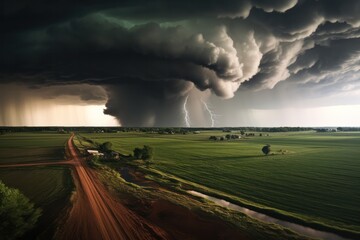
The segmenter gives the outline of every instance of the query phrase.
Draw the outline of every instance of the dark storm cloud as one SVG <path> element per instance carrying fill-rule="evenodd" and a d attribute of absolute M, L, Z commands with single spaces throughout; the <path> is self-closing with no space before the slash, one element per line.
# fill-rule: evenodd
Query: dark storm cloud
<path fill-rule="evenodd" d="M 187 88 L 192 87 L 188 82 L 180 81 L 175 83 L 176 87 L 174 88 L 174 82 L 150 82 L 141 82 L 142 87 L 139 87 L 139 84 L 125 84 L 121 86 L 107 87 L 110 97 L 106 105 L 105 113 L 115 116 L 119 116 L 120 123 L 129 126 L 181 126 L 183 123 L 181 118 L 179 118 L 179 109 L 181 109 L 182 102 L 179 93 L 179 89 L 186 91 Z"/>
<path fill-rule="evenodd" d="M 145 1 L 91 1 L 86 4 L 65 1 L 51 4 L 46 1 L 35 1 L 19 3 L 8 1 L 3 2 L 4 10 L 1 14 L 2 43 L 0 47 L 0 78 L 2 82 L 22 82 L 34 87 L 88 84 L 105 87 L 107 94 L 106 113 L 115 116 L 125 125 L 181 125 L 182 105 L 185 97 L 195 87 L 201 90 L 209 89 L 219 97 L 232 98 L 240 86 L 247 91 L 276 88 L 280 82 L 294 86 L 316 85 L 323 90 L 319 94 L 331 93 L 334 88 L 353 88 L 359 76 L 360 2 L 355 0 L 342 1 L 284 0 L 269 1 L 261 0 L 227 1 L 158 1 L 153 2 Z M 85 100 L 99 100 L 105 97 L 99 90 L 81 98 Z M 53 95 L 61 95 L 65 92 L 60 90 Z M 350 76 L 351 81 L 344 80 L 344 76 Z"/>
<path fill-rule="evenodd" d="M 138 79 L 145 81 L 189 80 L 195 83 L 201 89 L 212 88 L 219 96 L 231 96 L 232 92 L 227 85 L 238 85 L 242 74 L 236 55 L 236 50 L 228 43 L 229 39 L 222 27 L 217 30 L 224 37 L 215 44 L 204 39 L 203 35 L 188 33 L 183 27 L 173 27 L 163 28 L 155 23 L 140 25 L 128 29 L 103 19 L 98 20 L 97 15 L 86 18 L 78 19 L 60 26 L 50 27 L 44 32 L 28 36 L 25 45 L 33 47 L 33 51 L 25 52 L 21 49 L 17 49 L 12 53 L 17 57 L 4 60 L 2 65 L 8 67 L 3 69 L 4 72 L 17 62 L 19 57 L 23 60 L 21 72 L 39 70 L 45 75 L 38 79 L 46 82 L 59 81 L 101 82 L 106 83 L 109 78 L 118 83 L 126 82 L 132 79 Z"/>
<path fill-rule="evenodd" d="M 313 80 L 320 81 L 329 75 L 342 75 L 350 71 L 356 71 L 360 70 L 360 43 L 359 39 L 350 39 L 333 40 L 324 45 L 317 45 L 301 54 L 296 62 L 289 66 L 289 67 L 294 73 L 291 79 L 302 82 L 307 82 Z"/>

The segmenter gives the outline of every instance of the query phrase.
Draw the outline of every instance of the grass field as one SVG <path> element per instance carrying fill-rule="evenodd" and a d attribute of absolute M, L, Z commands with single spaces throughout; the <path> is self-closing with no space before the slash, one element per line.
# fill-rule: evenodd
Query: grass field
<path fill-rule="evenodd" d="M 69 202 L 70 195 L 74 187 L 71 178 L 70 169 L 63 167 L 36 167 L 30 168 L 7 168 L 0 169 L 0 180 L 4 182 L 7 186 L 18 189 L 34 203 L 36 207 L 40 207 L 42 210 L 42 214 L 35 228 L 24 236 L 24 239 L 30 238 L 31 239 L 43 239 L 48 239 L 52 237 L 56 228 L 55 222 L 66 206 Z"/>
<path fill-rule="evenodd" d="M 360 133 L 317 133 L 313 132 L 297 133 L 270 133 L 270 136 L 254 137 L 233 141 L 209 141 L 208 137 L 212 135 L 221 136 L 226 134 L 220 132 L 204 132 L 199 134 L 179 135 L 164 135 L 140 133 L 82 134 L 98 142 L 112 141 L 114 149 L 124 153 L 131 153 L 134 148 L 147 144 L 155 148 L 154 164 L 150 167 L 192 182 L 198 183 L 231 196 L 235 201 L 242 202 L 247 201 L 254 206 L 267 209 L 311 223 L 317 223 L 336 229 L 345 230 L 360 233 L 360 169 Z M 271 144 L 274 155 L 266 156 L 262 154 L 261 149 L 264 144 Z"/>
<path fill-rule="evenodd" d="M 74 188 L 70 170 L 68 167 L 43 166 L 39 167 L 22 167 L 0 168 L 0 180 L 4 182 L 7 186 L 19 189 L 27 197 L 38 207 L 42 208 L 42 214 L 34 229 L 27 233 L 23 239 L 48 239 L 52 237 L 56 229 L 55 222 L 69 202 L 70 195 Z M 0 135 L 0 164 L 32 163 L 39 162 L 50 162 L 64 159 L 65 143 L 69 136 L 68 134 L 48 133 L 41 133 L 8 133 L 4 135 Z"/>
<path fill-rule="evenodd" d="M 51 203 L 57 199 L 68 193 L 68 187 L 71 186 L 71 182 L 70 169 L 63 167 L 35 167 L 31 168 L 14 168 L 0 169 L 0 178 L 7 186 L 19 189 L 23 193 L 32 201 L 39 206 L 45 206 Z"/>
<path fill-rule="evenodd" d="M 63 160 L 64 158 L 64 145 L 69 136 L 68 134 L 48 133 L 7 133 L 9 134 L 0 135 L 0 164 L 2 164 L 32 162 L 50 161 Z"/>

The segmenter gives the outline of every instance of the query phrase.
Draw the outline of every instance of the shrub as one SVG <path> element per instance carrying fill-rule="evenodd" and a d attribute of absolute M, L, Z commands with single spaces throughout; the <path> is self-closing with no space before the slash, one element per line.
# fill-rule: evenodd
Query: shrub
<path fill-rule="evenodd" d="M 100 149 L 101 150 L 104 152 L 110 152 L 112 149 L 112 143 L 110 142 L 103 142 L 105 143 L 101 144 Z"/>
<path fill-rule="evenodd" d="M 271 149 L 270 147 L 272 147 L 268 144 L 266 145 L 262 148 L 262 152 L 266 155 L 268 155 L 270 153 Z"/>
<path fill-rule="evenodd" d="M 149 161 L 153 159 L 153 152 L 154 154 L 153 148 L 147 145 L 144 145 L 144 146 L 142 154 L 142 160 L 144 160 Z"/>
<path fill-rule="evenodd" d="M 32 228 L 33 228 L 41 214 L 41 210 L 39 208 L 35 208 L 33 203 L 17 189 L 10 188 L 0 181 L 0 231 L 2 238 L 0 239 L 16 239 L 20 237 L 27 231 Z"/>
<path fill-rule="evenodd" d="M 142 154 L 143 150 L 140 148 L 135 148 L 133 152 L 134 152 L 134 158 L 137 159 L 142 159 Z"/>
<path fill-rule="evenodd" d="M 143 145 L 145 146 L 141 149 L 142 148 L 135 148 L 133 152 L 134 152 L 134 158 L 137 159 L 141 159 L 145 161 L 149 161 L 153 159 L 153 156 L 154 152 L 153 148 L 147 145 Z"/>

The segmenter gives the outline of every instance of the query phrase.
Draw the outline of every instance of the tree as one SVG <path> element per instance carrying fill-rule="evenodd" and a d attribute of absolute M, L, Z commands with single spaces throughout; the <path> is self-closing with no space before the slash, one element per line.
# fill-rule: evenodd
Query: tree
<path fill-rule="evenodd" d="M 270 153 L 271 149 L 270 147 L 272 147 L 268 144 L 266 145 L 262 148 L 262 152 L 266 155 L 268 155 Z"/>
<path fill-rule="evenodd" d="M 209 140 L 215 140 L 216 142 L 217 138 L 216 136 L 211 136 L 210 135 Z"/>
<path fill-rule="evenodd" d="M 110 142 L 103 142 L 105 143 L 101 144 L 100 149 L 101 150 L 104 152 L 110 152 L 112 149 L 112 143 Z"/>
<path fill-rule="evenodd" d="M 144 145 L 144 147 L 142 153 L 142 158 L 140 159 L 147 161 L 149 161 L 153 159 L 153 152 L 154 154 L 153 148 L 147 145 Z"/>
<path fill-rule="evenodd" d="M 33 203 L 17 189 L 10 188 L 0 181 L 0 231 L 2 238 L 0 239 L 17 239 L 34 226 L 41 214 L 41 210 L 39 208 L 35 208 Z"/>
<path fill-rule="evenodd" d="M 142 159 L 143 149 L 139 148 L 135 148 L 133 152 L 134 152 L 134 158 L 137 159 Z"/>

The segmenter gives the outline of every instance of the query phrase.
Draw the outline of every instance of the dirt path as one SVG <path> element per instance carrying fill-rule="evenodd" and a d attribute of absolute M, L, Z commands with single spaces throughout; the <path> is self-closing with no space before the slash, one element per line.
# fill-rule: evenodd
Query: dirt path
<path fill-rule="evenodd" d="M 73 135 L 68 141 L 68 148 L 72 158 L 74 168 L 75 180 L 77 191 L 75 198 L 74 204 L 65 223 L 63 228 L 59 232 L 58 237 L 62 239 L 102 239 L 106 240 L 115 239 L 165 239 L 169 237 L 164 231 L 148 222 L 130 211 L 125 207 L 114 199 L 100 182 L 94 170 L 87 167 L 84 159 L 79 156 L 73 144 Z"/>
<path fill-rule="evenodd" d="M 116 198 L 111 195 L 99 180 L 95 171 L 87 166 L 85 160 L 79 156 L 73 142 L 73 134 L 67 142 L 69 155 L 69 159 L 61 161 L 51 162 L 26 163 L 12 164 L 1 164 L 0 168 L 25 167 L 59 165 L 70 165 L 73 169 L 74 180 L 76 187 L 76 192 L 72 199 L 73 205 L 68 214 L 64 214 L 63 225 L 58 230 L 55 237 L 57 239 L 74 239 L 78 240 L 82 239 L 87 240 L 97 239 L 106 240 L 139 239 L 143 240 L 152 239 L 168 239 L 169 235 L 166 232 L 137 215 L 115 200 Z"/>
<path fill-rule="evenodd" d="M 124 239 L 135 240 L 139 239 L 143 240 L 156 239 L 191 239 L 195 238 L 204 239 L 246 239 L 238 230 L 228 226 L 221 221 L 215 220 L 202 219 L 184 207 L 178 206 L 169 202 L 158 200 L 151 203 L 151 208 L 146 210 L 147 214 L 145 219 L 129 209 L 119 202 L 108 191 L 100 181 L 95 170 L 87 166 L 85 159 L 79 156 L 76 148 L 73 143 L 74 134 L 67 141 L 68 149 L 68 160 L 53 162 L 25 163 L 15 164 L 6 164 L 0 165 L 0 168 L 13 167 L 24 167 L 58 165 L 66 165 L 71 166 L 75 185 L 76 185 L 76 192 L 72 197 L 72 206 L 68 211 L 63 214 L 63 218 L 55 235 L 54 239 L 99 240 L 120 240 Z M 166 233 L 163 229 L 167 229 Z"/>
<path fill-rule="evenodd" d="M 31 163 L 27 163 L 9 164 L 0 164 L 0 168 L 4 168 L 19 167 L 24 167 L 41 166 L 58 165 L 73 165 L 77 164 L 73 161 L 69 161 L 68 160 L 64 161 L 48 162 L 46 162 Z"/>

